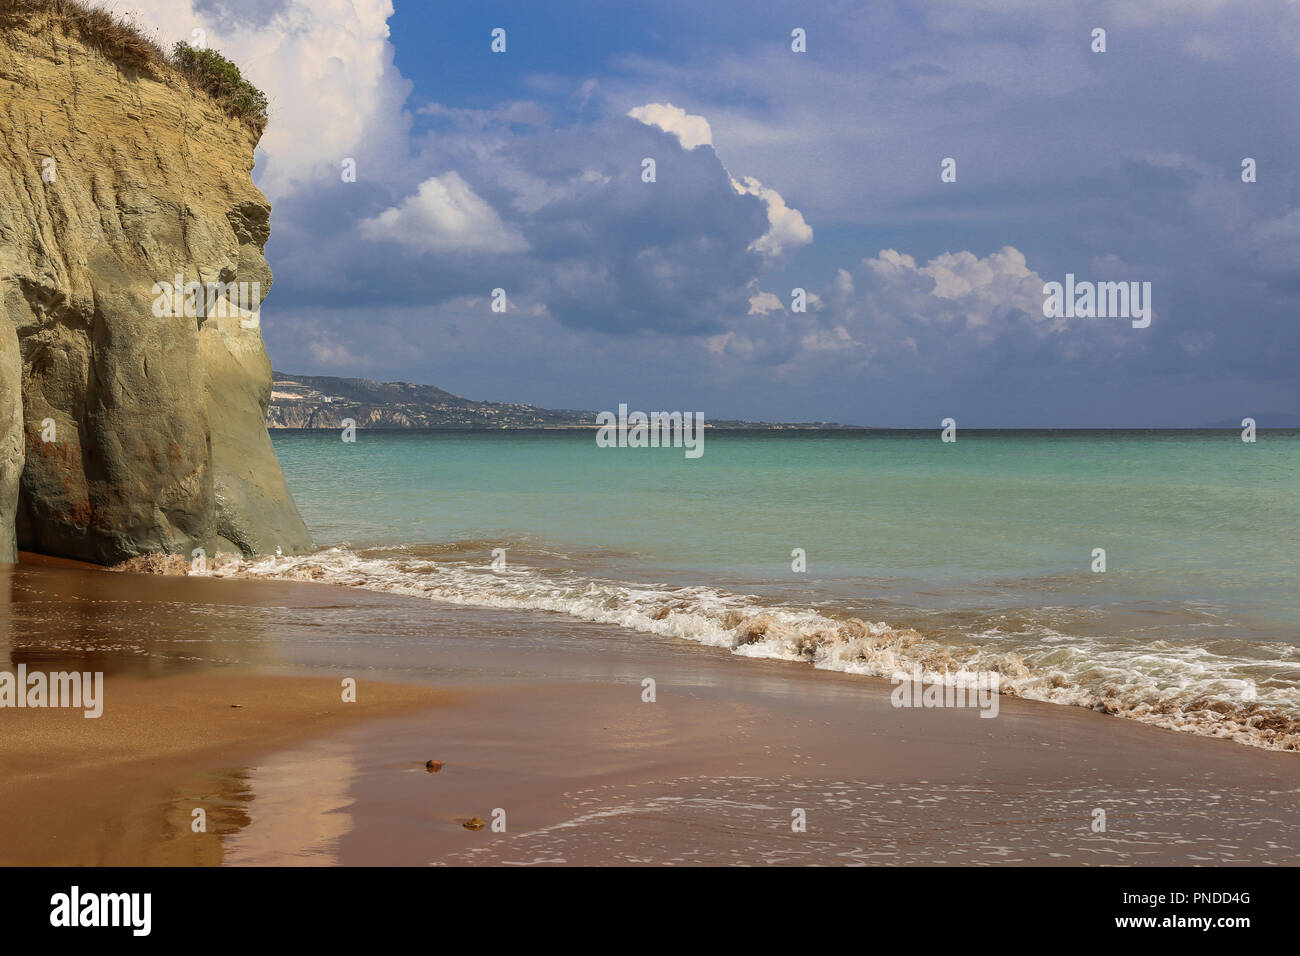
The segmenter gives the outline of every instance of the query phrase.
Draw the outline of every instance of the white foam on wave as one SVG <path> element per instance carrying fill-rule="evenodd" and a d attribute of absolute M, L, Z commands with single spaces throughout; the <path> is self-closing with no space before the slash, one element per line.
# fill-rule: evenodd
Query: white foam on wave
<path fill-rule="evenodd" d="M 950 681 L 957 671 L 997 671 L 1002 693 L 1034 700 L 1085 707 L 1169 728 L 1276 750 L 1300 750 L 1300 649 L 1283 643 L 1254 642 L 1249 655 L 1219 654 L 1201 646 L 1160 641 L 1138 646 L 1132 639 L 1071 636 L 1041 625 L 1014 632 L 991 630 L 968 634 L 959 645 L 908 628 L 764 602 L 760 599 L 712 588 L 644 585 L 511 566 L 498 571 L 464 560 L 432 560 L 395 554 L 367 557 L 341 547 L 302 556 L 218 561 L 208 573 L 220 577 L 253 577 L 322 582 L 466 605 L 562 613 L 577 619 L 728 649 L 737 656 L 807 662 L 818 668 L 884 678 L 920 667 L 926 682 Z"/>

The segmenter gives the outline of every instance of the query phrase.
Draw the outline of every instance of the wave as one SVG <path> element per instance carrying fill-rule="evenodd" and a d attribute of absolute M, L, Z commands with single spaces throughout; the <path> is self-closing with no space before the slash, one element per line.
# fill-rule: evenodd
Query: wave
<path fill-rule="evenodd" d="M 729 649 L 736 656 L 811 663 L 816 668 L 888 679 L 920 669 L 925 683 L 952 683 L 962 671 L 997 672 L 1002 694 L 1056 704 L 1078 706 L 1167 728 L 1274 750 L 1300 751 L 1300 647 L 1279 642 L 1217 640 L 1210 646 L 1162 640 L 1139 642 L 1130 637 L 1068 634 L 1051 627 L 1052 618 L 1032 622 L 1022 616 L 1009 626 L 936 633 L 865 620 L 825 608 L 814 610 L 706 586 L 643 585 L 582 575 L 567 569 L 509 566 L 496 570 L 478 560 L 461 560 L 470 550 L 461 546 L 432 546 L 424 549 L 390 548 L 359 552 L 335 547 L 307 555 L 245 560 L 218 554 L 203 575 L 319 582 L 466 605 L 550 612 L 639 632 Z M 196 574 L 180 557 L 151 556 L 119 566 L 123 570 Z"/>

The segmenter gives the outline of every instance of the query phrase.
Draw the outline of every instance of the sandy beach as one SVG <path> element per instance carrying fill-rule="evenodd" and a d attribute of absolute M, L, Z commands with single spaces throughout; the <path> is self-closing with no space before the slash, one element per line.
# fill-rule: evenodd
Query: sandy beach
<path fill-rule="evenodd" d="M 853 877 L 857 918 L 938 946 L 989 927 L 1035 940 L 1286 928 L 1290 896 L 1268 869 L 1300 866 L 1300 197 L 1293 139 L 1300 5 L 1063 3 L 715 4 L 442 4 L 365 0 L 0 0 L 0 870 L 21 941 L 128 939 L 357 942 L 494 918 L 498 897 L 521 934 L 558 922 L 551 897 L 492 887 L 508 868 L 688 868 L 665 888 L 679 892 L 717 867 L 759 869 L 768 897 L 793 867 L 882 867 Z M 664 924 L 664 900 L 601 879 L 595 894 L 578 885 L 569 925 L 597 939 Z M 474 867 L 452 884 L 419 868 Z M 803 873 L 785 908 L 810 909 Z"/>
<path fill-rule="evenodd" d="M 1295 756 L 1153 728 L 1084 710 L 1003 698 L 997 719 L 981 719 L 975 709 L 895 709 L 888 683 L 781 662 L 737 660 L 725 652 L 539 613 L 466 608 L 321 584 L 187 578 L 105 571 L 71 562 L 33 559 L 0 571 L 6 669 L 103 671 L 105 713 L 95 721 L 69 709 L 0 709 L 0 862 L 8 864 L 326 864 L 364 865 L 567 864 L 1276 864 L 1300 863 L 1300 769 Z M 357 702 L 341 701 L 341 681 L 357 680 Z M 194 809 L 205 811 L 206 830 L 194 832 Z M 646 678 L 654 680 L 654 702 L 643 700 Z"/>

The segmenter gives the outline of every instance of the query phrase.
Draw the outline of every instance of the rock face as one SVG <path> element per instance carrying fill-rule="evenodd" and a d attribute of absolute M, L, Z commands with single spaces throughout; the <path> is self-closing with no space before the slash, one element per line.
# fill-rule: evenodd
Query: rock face
<path fill-rule="evenodd" d="M 15 521 L 20 480 L 24 462 L 21 390 L 22 364 L 18 349 L 18 341 L 12 325 L 0 318 L 0 563 L 16 561 Z M 4 314 L 5 304 L 0 298 L 0 315 Z"/>
<path fill-rule="evenodd" d="M 0 14 L 0 561 L 13 560 L 13 547 L 108 564 L 147 553 L 228 550 L 250 555 L 308 550 L 312 543 L 285 485 L 265 425 L 272 374 L 255 313 L 272 280 L 263 252 L 269 233 L 270 204 L 250 180 L 257 135 L 169 70 L 123 67 L 69 33 L 57 13 Z M 214 284 L 190 299 L 166 294 L 178 275 L 187 283 Z"/>

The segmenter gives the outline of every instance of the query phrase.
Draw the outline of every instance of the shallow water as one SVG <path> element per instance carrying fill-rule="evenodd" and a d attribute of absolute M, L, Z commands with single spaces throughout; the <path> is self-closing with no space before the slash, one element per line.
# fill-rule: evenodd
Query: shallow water
<path fill-rule="evenodd" d="M 598 448 L 590 432 L 430 433 L 361 432 L 353 445 L 330 433 L 274 433 L 276 448 L 303 515 L 324 551 L 305 559 L 276 559 L 222 572 L 323 580 L 462 604 L 555 612 L 632 631 L 730 648 L 736 655 L 809 661 L 819 667 L 886 677 L 921 666 L 927 678 L 963 669 L 997 671 L 1007 693 L 1116 712 L 1166 726 L 1272 747 L 1300 747 L 1300 431 L 1264 431 L 1253 445 L 1228 431 L 966 432 L 947 445 L 934 432 L 708 433 L 703 457 L 690 461 L 680 449 Z M 1096 547 L 1106 551 L 1105 573 L 1092 571 Z M 791 570 L 796 547 L 806 554 L 806 572 Z"/>

